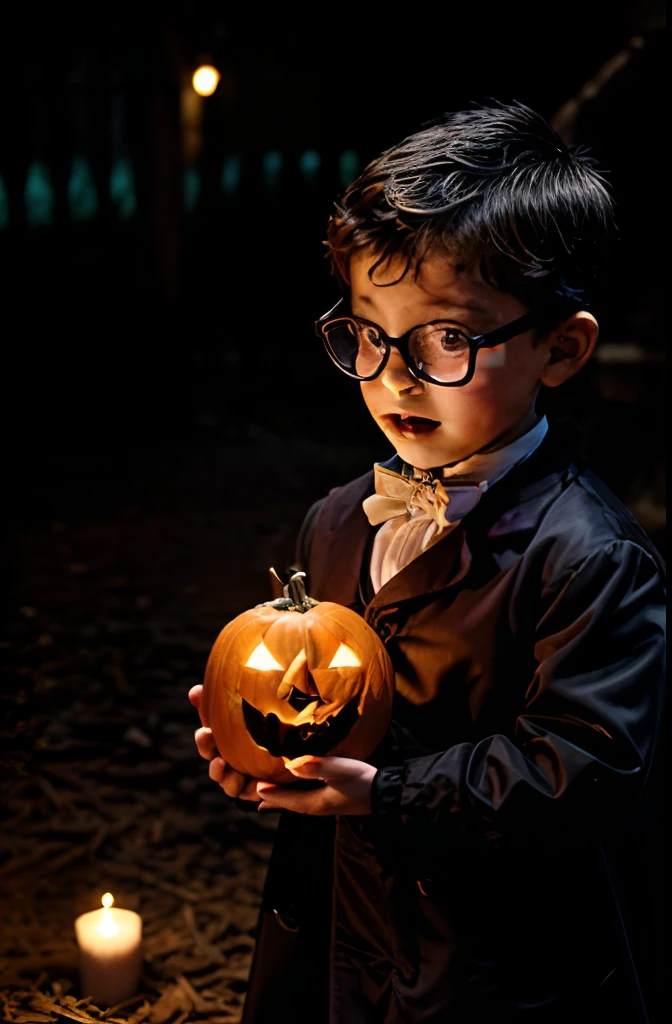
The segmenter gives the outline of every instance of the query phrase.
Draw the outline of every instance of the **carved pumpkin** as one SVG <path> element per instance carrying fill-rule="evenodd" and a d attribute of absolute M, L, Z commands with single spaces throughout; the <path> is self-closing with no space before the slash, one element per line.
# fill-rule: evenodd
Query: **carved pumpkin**
<path fill-rule="evenodd" d="M 214 644 L 207 663 L 201 705 L 202 720 L 211 728 L 222 758 L 234 768 L 250 776 L 270 781 L 296 780 L 285 767 L 283 757 L 291 759 L 305 754 L 342 756 L 364 760 L 380 742 L 390 723 L 395 674 L 389 656 L 375 631 L 356 612 L 333 602 L 318 602 L 306 596 L 300 573 L 296 573 L 284 589 L 285 596 L 243 612 L 223 628 Z"/>

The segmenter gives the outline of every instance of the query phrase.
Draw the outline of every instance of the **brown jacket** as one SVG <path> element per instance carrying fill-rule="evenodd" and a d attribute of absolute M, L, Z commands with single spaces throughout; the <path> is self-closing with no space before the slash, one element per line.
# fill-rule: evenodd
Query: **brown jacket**
<path fill-rule="evenodd" d="M 619 853 L 651 762 L 661 704 L 663 633 L 662 565 L 652 545 L 622 504 L 588 471 L 579 469 L 550 436 L 532 457 L 488 491 L 461 526 L 406 566 L 374 595 L 366 588 L 373 533 L 360 504 L 373 489 L 372 472 L 332 492 L 309 512 L 299 544 L 314 598 L 341 602 L 361 612 L 383 639 L 395 665 L 397 689 L 391 730 L 369 760 L 377 766 L 370 818 L 317 819 L 282 813 L 267 883 L 243 1024 L 271 1024 L 280 998 L 302 990 L 291 1019 L 316 1024 L 555 1022 L 609 1013 L 608 999 L 641 1021 L 638 981 L 621 931 L 607 844 Z M 465 542 L 473 559 L 468 574 L 453 584 Z"/>

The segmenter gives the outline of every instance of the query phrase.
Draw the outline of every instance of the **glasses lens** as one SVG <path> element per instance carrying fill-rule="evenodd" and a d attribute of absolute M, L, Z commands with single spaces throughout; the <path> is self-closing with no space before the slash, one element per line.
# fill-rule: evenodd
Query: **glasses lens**
<path fill-rule="evenodd" d="M 418 327 L 411 335 L 409 341 L 409 355 L 417 367 L 438 382 L 449 383 L 460 381 L 468 374 L 470 355 L 469 337 L 453 324 L 446 322 L 439 322 Z"/>
<path fill-rule="evenodd" d="M 344 369 L 362 378 L 371 377 L 382 364 L 386 351 L 384 338 L 376 327 L 349 318 L 334 320 L 323 326 L 323 333 L 332 354 L 339 365 Z"/>

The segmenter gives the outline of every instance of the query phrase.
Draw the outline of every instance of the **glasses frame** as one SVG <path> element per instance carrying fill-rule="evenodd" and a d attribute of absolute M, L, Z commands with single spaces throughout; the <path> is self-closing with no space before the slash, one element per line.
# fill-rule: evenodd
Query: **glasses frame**
<path fill-rule="evenodd" d="M 387 335 L 379 325 L 362 317 L 355 317 L 349 310 L 343 296 L 332 308 L 315 322 L 315 333 L 322 341 L 330 358 L 341 372 L 354 379 L 364 382 L 376 379 L 383 371 L 389 360 L 392 346 L 398 349 L 409 372 L 416 379 L 442 387 L 459 387 L 470 382 L 475 372 L 477 354 L 482 349 L 495 347 L 521 335 L 547 318 L 550 310 L 546 307 L 537 309 L 493 330 L 480 335 L 471 336 L 460 322 L 442 318 L 416 325 L 397 338 Z M 409 353 L 409 342 L 411 334 L 418 328 L 444 322 L 454 323 L 463 333 L 469 344 L 469 363 L 465 376 L 458 381 L 439 381 L 433 378 L 415 364 Z M 348 320 L 373 327 L 379 332 L 386 347 L 381 364 L 373 375 L 361 376 L 345 368 L 338 360 L 330 345 L 325 328 L 333 320 Z M 342 304 L 346 312 L 334 315 Z"/>

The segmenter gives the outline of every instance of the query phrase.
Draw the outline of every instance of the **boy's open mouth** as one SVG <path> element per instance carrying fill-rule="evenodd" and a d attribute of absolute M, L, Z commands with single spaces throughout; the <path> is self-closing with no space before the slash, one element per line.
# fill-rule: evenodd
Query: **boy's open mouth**
<path fill-rule="evenodd" d="M 385 418 L 391 423 L 395 431 L 400 434 L 407 437 L 428 434 L 437 429 L 440 425 L 440 421 L 436 421 L 425 417 L 406 414 L 391 414 Z"/>

